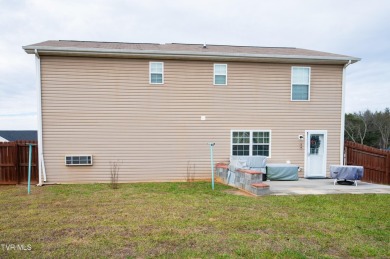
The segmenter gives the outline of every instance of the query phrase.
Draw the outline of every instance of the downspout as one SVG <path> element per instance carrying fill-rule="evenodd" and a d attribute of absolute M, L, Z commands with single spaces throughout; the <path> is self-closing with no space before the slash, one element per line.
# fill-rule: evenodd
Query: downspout
<path fill-rule="evenodd" d="M 37 49 L 35 49 L 36 65 L 36 74 L 37 96 L 37 109 L 38 131 L 38 161 L 39 179 L 38 186 L 42 186 L 44 184 L 42 183 L 46 181 L 46 174 L 43 153 L 43 144 L 42 123 L 42 96 L 41 75 L 41 68 L 40 57 Z"/>
<path fill-rule="evenodd" d="M 345 64 L 343 68 L 342 83 L 342 96 L 341 115 L 341 123 L 340 142 L 340 165 L 344 165 L 344 142 L 345 122 L 345 92 L 346 72 L 346 68 L 350 65 L 352 61 L 350 60 Z"/>

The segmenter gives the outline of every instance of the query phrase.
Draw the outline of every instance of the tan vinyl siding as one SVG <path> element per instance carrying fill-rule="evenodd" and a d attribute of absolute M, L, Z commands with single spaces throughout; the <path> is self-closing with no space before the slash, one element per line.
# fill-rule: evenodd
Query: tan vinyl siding
<path fill-rule="evenodd" d="M 156 60 L 132 59 L 65 57 L 41 56 L 42 84 L 43 141 L 48 183 L 85 182 L 104 182 L 110 179 L 109 161 L 121 160 L 120 181 L 175 181 L 186 180 L 188 165 L 195 166 L 195 178 L 210 178 L 211 172 L 208 142 L 215 142 L 214 161 L 228 161 L 230 154 L 231 130 L 250 130 L 263 129 L 272 131 L 272 156 L 269 162 L 283 162 L 287 160 L 304 167 L 304 142 L 298 141 L 298 135 L 304 135 L 305 130 L 328 130 L 328 164 L 339 164 L 340 150 L 340 133 L 342 65 L 311 65 L 310 102 L 291 102 L 291 67 L 301 64 L 284 64 L 228 62 L 228 86 L 213 86 L 213 62 L 195 61 L 164 60 L 164 85 L 149 85 L 149 62 Z M 93 154 L 93 166 L 64 166 L 64 155 Z M 205 122 L 200 119 L 201 115 L 207 116 Z"/>

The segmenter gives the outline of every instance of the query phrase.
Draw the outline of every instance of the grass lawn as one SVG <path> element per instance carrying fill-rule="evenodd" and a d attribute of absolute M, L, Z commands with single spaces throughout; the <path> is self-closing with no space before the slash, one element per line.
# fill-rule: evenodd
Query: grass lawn
<path fill-rule="evenodd" d="M 294 258 L 371 257 L 390 258 L 390 195 L 322 195 L 249 197 L 232 195 L 225 192 L 229 187 L 217 184 L 215 192 L 211 190 L 210 183 L 197 182 L 195 183 L 164 183 L 122 184 L 115 190 L 109 188 L 107 184 L 67 185 L 32 187 L 32 195 L 27 195 L 27 186 L 0 186 L 0 257 L 35 258 L 52 257 L 57 258 L 80 257 L 120 257 L 139 258 L 152 257 L 175 258 L 265 258 L 269 257 Z M 18 245 L 31 246 L 31 251 L 7 250 L 11 244 Z"/>

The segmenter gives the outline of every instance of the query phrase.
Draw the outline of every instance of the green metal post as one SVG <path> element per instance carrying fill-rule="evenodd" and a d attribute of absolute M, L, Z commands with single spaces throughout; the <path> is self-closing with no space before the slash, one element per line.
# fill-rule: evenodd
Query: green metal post
<path fill-rule="evenodd" d="M 32 155 L 32 148 L 33 144 L 28 144 L 29 146 L 29 156 L 28 173 L 28 194 L 30 194 L 31 188 L 31 171 Z"/>
<path fill-rule="evenodd" d="M 210 147 L 211 164 L 212 172 L 212 190 L 214 190 L 214 169 L 213 154 L 213 148 L 215 144 L 216 143 L 209 143 Z"/>

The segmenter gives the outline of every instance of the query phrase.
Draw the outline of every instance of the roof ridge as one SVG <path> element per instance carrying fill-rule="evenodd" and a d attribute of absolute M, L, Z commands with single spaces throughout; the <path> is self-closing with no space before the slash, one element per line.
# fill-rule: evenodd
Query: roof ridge
<path fill-rule="evenodd" d="M 261 48 L 273 48 L 290 49 L 298 49 L 295 47 L 277 47 L 261 46 L 257 46 L 245 45 L 247 46 L 238 45 L 220 44 L 213 44 L 203 43 L 206 44 L 208 46 L 217 46 L 234 47 L 242 47 Z M 189 45 L 204 45 L 201 43 L 165 43 L 168 44 L 172 44 Z"/>
<path fill-rule="evenodd" d="M 87 42 L 92 43 L 112 43 L 129 44 L 145 44 L 158 45 L 162 45 L 164 44 L 156 43 L 150 43 L 134 42 L 123 42 L 107 41 L 95 41 L 79 40 L 58 40 L 56 41 L 68 42 L 84 42 L 89 43 Z M 53 40 L 55 41 L 57 40 Z"/>
<path fill-rule="evenodd" d="M 180 43 L 176 42 L 166 43 L 160 43 L 140 42 L 135 42 L 105 41 L 99 41 L 79 40 L 58 40 L 56 41 L 69 42 L 76 42 L 97 43 L 110 43 L 131 44 L 141 44 L 162 45 L 166 45 L 170 44 L 175 45 L 173 44 L 182 45 L 202 45 L 206 44 L 208 46 L 216 46 L 235 47 L 244 48 L 248 47 L 255 48 L 263 48 L 282 49 L 298 49 L 295 47 L 286 47 L 278 46 L 274 47 L 270 46 L 262 46 L 244 45 L 240 45 L 222 44 L 218 44 L 198 43 Z"/>

